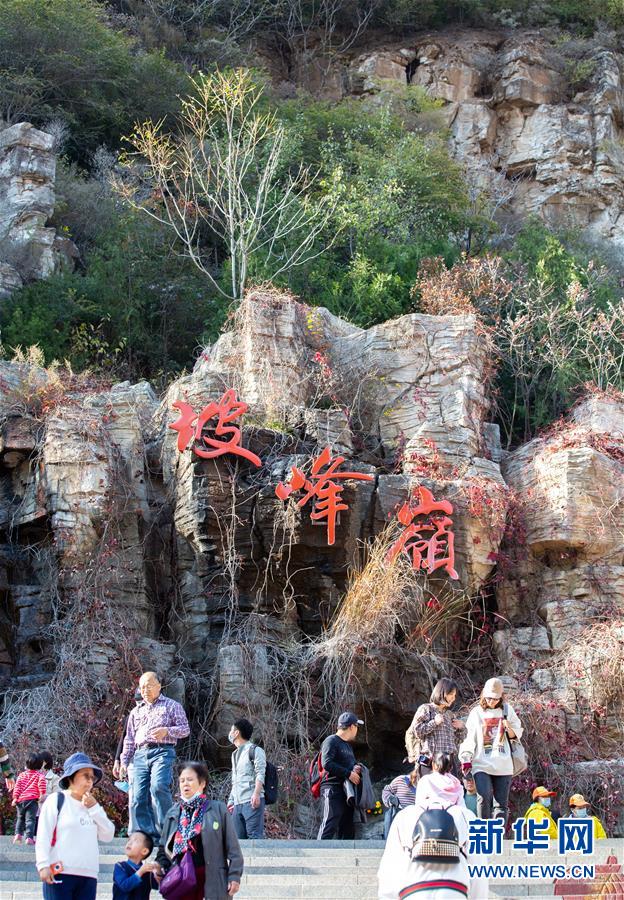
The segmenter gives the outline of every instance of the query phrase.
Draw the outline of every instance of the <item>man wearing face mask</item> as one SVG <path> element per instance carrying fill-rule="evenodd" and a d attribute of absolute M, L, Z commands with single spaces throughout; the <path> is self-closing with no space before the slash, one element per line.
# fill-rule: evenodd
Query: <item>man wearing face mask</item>
<path fill-rule="evenodd" d="M 556 796 L 556 792 L 548 791 L 544 786 L 538 786 L 533 791 L 532 796 L 533 802 L 526 812 L 524 818 L 526 822 L 530 819 L 540 822 L 543 826 L 548 825 L 547 836 L 553 840 L 558 840 L 558 831 L 557 826 L 550 812 L 552 797 Z"/>
<path fill-rule="evenodd" d="M 233 815 L 236 834 L 239 839 L 262 839 L 264 835 L 264 812 L 265 808 L 264 787 L 266 772 L 266 758 L 265 751 L 250 740 L 253 732 L 253 724 L 247 720 L 242 718 L 234 722 L 227 739 L 237 748 L 232 755 L 232 786 L 228 802 L 228 808 Z"/>
<path fill-rule="evenodd" d="M 607 836 L 604 828 L 597 816 L 590 815 L 590 805 L 581 794 L 575 794 L 569 799 L 570 813 L 571 816 L 580 818 L 589 817 L 593 820 L 594 826 L 594 839 L 605 839 Z"/>

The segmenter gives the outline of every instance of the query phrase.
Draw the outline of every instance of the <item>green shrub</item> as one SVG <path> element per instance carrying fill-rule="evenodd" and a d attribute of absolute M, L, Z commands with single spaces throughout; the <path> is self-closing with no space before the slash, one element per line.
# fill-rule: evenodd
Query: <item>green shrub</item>
<path fill-rule="evenodd" d="M 50 223 L 55 228 L 76 243 L 82 255 L 90 251 L 102 236 L 116 227 L 119 219 L 119 211 L 110 187 L 105 177 L 97 177 L 89 176 L 79 170 L 76 164 L 69 162 L 63 157 L 57 161 L 55 184 L 55 208 Z"/>
<path fill-rule="evenodd" d="M 96 246 L 87 256 L 85 273 L 65 274 L 25 286 L 3 304 L 0 316 L 3 346 L 8 349 L 36 344 L 44 351 L 46 362 L 67 359 L 77 371 L 86 368 L 107 369 L 117 377 L 154 378 L 178 371 L 192 363 L 194 351 L 201 341 L 215 338 L 225 314 L 222 304 L 206 294 L 205 286 L 190 264 L 171 251 L 168 235 L 161 229 L 132 216 L 118 220 L 114 229 L 101 237 Z"/>
<path fill-rule="evenodd" d="M 412 306 L 410 292 L 421 260 L 428 255 L 442 255 L 450 262 L 459 253 L 460 241 L 469 221 L 467 193 L 460 167 L 450 159 L 443 137 L 434 133 L 424 136 L 411 132 L 402 118 L 384 109 L 369 108 L 356 100 L 334 105 L 298 101 L 285 104 L 281 111 L 289 126 L 292 166 L 302 162 L 319 170 L 318 189 L 331 193 L 334 209 L 330 224 L 317 243 L 326 251 L 308 265 L 292 270 L 287 285 L 307 302 L 324 306 L 360 325 L 369 325 L 408 311 Z M 436 105 L 414 93 L 414 111 L 427 112 Z"/>
<path fill-rule="evenodd" d="M 37 125 L 44 125 L 52 117 L 61 117 L 70 127 L 70 152 L 85 161 L 100 143 L 116 144 L 136 119 L 151 117 L 158 119 L 173 112 L 177 105 L 176 97 L 185 83 L 184 73 L 160 52 L 145 53 L 139 50 L 131 39 L 108 26 L 103 8 L 91 0 L 0 0 L 0 70 L 3 79 L 0 90 L 1 114 L 12 123 L 25 118 Z"/>
<path fill-rule="evenodd" d="M 572 287 L 576 282 L 581 288 L 591 290 L 592 304 L 598 309 L 604 309 L 611 302 L 617 301 L 622 295 L 615 272 L 601 258 L 594 248 L 586 244 L 576 232 L 553 232 L 540 220 L 530 219 L 516 237 L 513 249 L 508 255 L 511 261 L 520 263 L 526 278 L 535 280 L 549 290 L 555 303 L 565 303 Z"/>
<path fill-rule="evenodd" d="M 510 441 L 530 439 L 541 428 L 553 422 L 569 408 L 585 383 L 594 382 L 602 389 L 623 387 L 621 367 L 618 362 L 624 336 L 622 332 L 623 310 L 622 292 L 615 274 L 576 233 L 560 234 L 551 231 L 541 222 L 531 219 L 518 235 L 513 250 L 508 256 L 514 274 L 515 284 L 499 323 L 502 327 L 499 336 L 502 363 L 499 373 L 499 408 L 503 429 Z"/>

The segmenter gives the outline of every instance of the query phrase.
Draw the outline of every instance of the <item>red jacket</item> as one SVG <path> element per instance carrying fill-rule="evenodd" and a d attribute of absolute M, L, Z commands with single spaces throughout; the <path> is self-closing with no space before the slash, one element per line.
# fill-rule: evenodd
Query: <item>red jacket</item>
<path fill-rule="evenodd" d="M 46 787 L 45 772 L 42 770 L 32 770 L 28 769 L 21 772 L 17 777 L 13 793 L 13 798 L 16 803 L 32 800 L 38 800 L 46 796 Z"/>

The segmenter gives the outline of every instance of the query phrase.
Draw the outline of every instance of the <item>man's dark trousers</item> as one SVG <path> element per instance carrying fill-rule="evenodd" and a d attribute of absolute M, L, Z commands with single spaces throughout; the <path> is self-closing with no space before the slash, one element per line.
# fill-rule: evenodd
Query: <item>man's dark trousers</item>
<path fill-rule="evenodd" d="M 353 819 L 353 808 L 348 806 L 343 785 L 324 784 L 321 789 L 322 819 L 318 835 L 318 840 L 328 840 L 333 838 L 344 839 L 353 839 L 355 833 Z"/>

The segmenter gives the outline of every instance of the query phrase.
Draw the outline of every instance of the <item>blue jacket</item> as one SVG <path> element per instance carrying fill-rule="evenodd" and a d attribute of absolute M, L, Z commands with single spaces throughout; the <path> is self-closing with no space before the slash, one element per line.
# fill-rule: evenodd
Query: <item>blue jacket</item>
<path fill-rule="evenodd" d="M 128 860 L 115 863 L 113 878 L 113 900 L 148 900 L 151 888 L 151 875 L 145 875 L 140 877 L 136 874 L 140 866 Z"/>

